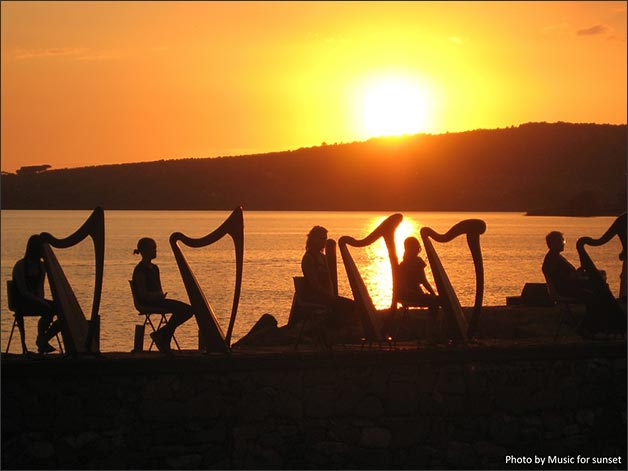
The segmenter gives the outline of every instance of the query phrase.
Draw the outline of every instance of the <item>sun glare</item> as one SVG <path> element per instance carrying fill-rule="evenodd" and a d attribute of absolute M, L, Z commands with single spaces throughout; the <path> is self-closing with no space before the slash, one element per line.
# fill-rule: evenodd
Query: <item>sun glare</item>
<path fill-rule="evenodd" d="M 406 134 L 414 134 L 424 131 L 427 125 L 429 101 L 429 97 L 418 82 L 402 78 L 389 78 L 376 81 L 365 87 L 362 103 L 362 123 L 365 134 L 370 137 L 385 136 L 396 136 Z"/>
<path fill-rule="evenodd" d="M 383 239 L 381 239 L 371 245 L 367 246 L 366 251 L 368 255 L 368 264 L 364 269 L 363 275 L 369 290 L 373 302 L 377 309 L 383 309 L 390 306 L 392 294 L 392 276 L 389 258 L 387 248 Z M 419 238 L 419 232 L 420 226 L 414 221 L 410 219 L 404 219 L 395 231 L 395 243 L 397 251 L 398 261 L 402 260 L 404 249 L 404 241 L 407 237 L 412 236 Z M 382 217 L 378 217 L 370 220 L 368 232 L 374 230 L 386 218 Z M 432 276 L 428 268 L 428 277 Z"/>

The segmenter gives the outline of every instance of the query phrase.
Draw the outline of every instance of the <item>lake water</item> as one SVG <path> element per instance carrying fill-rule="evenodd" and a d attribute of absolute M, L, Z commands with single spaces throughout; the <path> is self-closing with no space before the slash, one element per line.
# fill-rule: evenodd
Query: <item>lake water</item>
<path fill-rule="evenodd" d="M 245 232 L 244 271 L 241 298 L 233 335 L 233 342 L 246 334 L 262 314 L 271 312 L 282 326 L 287 322 L 293 294 L 293 276 L 300 275 L 300 261 L 303 254 L 306 234 L 314 224 L 328 227 L 329 237 L 337 239 L 344 234 L 361 239 L 393 212 L 300 212 L 244 211 Z M 142 322 L 134 308 L 128 282 L 140 257 L 132 254 L 139 237 L 148 236 L 157 240 L 158 255 L 155 261 L 160 267 L 163 287 L 170 298 L 188 301 L 168 240 L 171 233 L 178 231 L 195 238 L 202 237 L 217 228 L 231 211 L 105 211 L 106 243 L 103 293 L 101 307 L 101 351 L 130 351 L 133 346 L 134 325 Z M 487 231 L 481 237 L 485 271 L 484 305 L 504 305 L 506 297 L 519 295 L 525 282 L 544 282 L 540 267 L 546 251 L 545 234 L 552 230 L 560 230 L 565 234 L 567 245 L 564 255 L 575 265 L 580 265 L 574 245 L 579 236 L 600 237 L 613 221 L 612 217 L 579 218 L 557 217 L 530 217 L 517 213 L 406 212 L 396 236 L 400 258 L 405 237 L 418 234 L 420 227 L 429 226 L 441 234 L 462 219 L 479 218 L 487 222 Z M 26 211 L 2 210 L 1 215 L 1 269 L 2 349 L 5 351 L 13 319 L 6 302 L 6 281 L 10 278 L 13 265 L 22 255 L 29 235 L 46 231 L 61 239 L 74 232 L 89 215 L 91 211 Z M 228 324 L 235 276 L 233 244 L 227 236 L 212 246 L 200 249 L 183 248 L 184 253 L 225 331 Z M 89 317 L 93 287 L 93 250 L 88 238 L 77 247 L 55 251 L 84 310 Z M 473 264 L 463 236 L 447 244 L 434 244 L 463 305 L 472 305 L 475 286 Z M 351 251 L 379 308 L 390 304 L 390 272 L 384 242 L 380 240 L 371 247 Z M 615 294 L 618 290 L 620 266 L 618 256 L 621 246 L 616 238 L 610 244 L 589 250 L 599 268 L 607 271 L 609 285 Z M 197 348 L 197 329 L 193 319 L 176 330 L 182 348 Z M 342 296 L 352 297 L 340 255 L 338 254 L 339 291 Z M 35 350 L 36 318 L 26 318 L 28 348 Z M 10 352 L 20 353 L 19 338 L 15 332 Z"/>

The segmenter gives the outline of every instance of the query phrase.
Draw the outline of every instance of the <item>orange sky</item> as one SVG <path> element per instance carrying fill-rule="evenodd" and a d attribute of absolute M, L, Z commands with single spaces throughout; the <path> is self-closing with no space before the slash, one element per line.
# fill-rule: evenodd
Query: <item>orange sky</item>
<path fill-rule="evenodd" d="M 510 126 L 532 121 L 626 123 L 626 2 L 115 2 L 28 2 L 1 2 L 2 33 L 1 134 L 2 170 L 12 172 L 23 165 L 50 164 L 55 168 L 190 157 L 207 157 L 286 150 L 328 143 L 360 141 L 375 135 L 421 132 L 435 133 Z"/>

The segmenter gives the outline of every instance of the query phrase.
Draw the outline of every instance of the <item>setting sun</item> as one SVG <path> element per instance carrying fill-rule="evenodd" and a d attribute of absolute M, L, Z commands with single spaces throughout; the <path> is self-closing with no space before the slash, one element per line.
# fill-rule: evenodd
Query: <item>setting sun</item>
<path fill-rule="evenodd" d="M 405 134 L 412 134 L 424 131 L 427 126 L 429 101 L 426 91 L 421 89 L 419 84 L 408 79 L 394 77 L 380 80 L 366 87 L 363 98 L 361 114 L 363 120 L 362 125 L 366 136 L 393 136 Z"/>

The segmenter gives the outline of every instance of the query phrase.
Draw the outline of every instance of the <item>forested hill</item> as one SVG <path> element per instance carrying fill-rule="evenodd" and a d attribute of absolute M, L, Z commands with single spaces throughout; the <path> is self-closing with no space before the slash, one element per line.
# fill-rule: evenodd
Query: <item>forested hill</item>
<path fill-rule="evenodd" d="M 525 211 L 550 214 L 618 214 L 626 210 L 627 126 L 623 125 L 529 123 L 515 127 L 434 135 L 418 135 L 401 138 L 383 138 L 346 144 L 326 145 L 283 152 L 234 157 L 164 160 L 156 162 L 98 166 L 56 170 L 29 166 L 17 174 L 2 174 L 2 209 L 91 209 L 98 205 L 108 209 L 231 209 L 240 205 L 249 210 L 384 210 L 390 211 L 429 210 Z"/>

